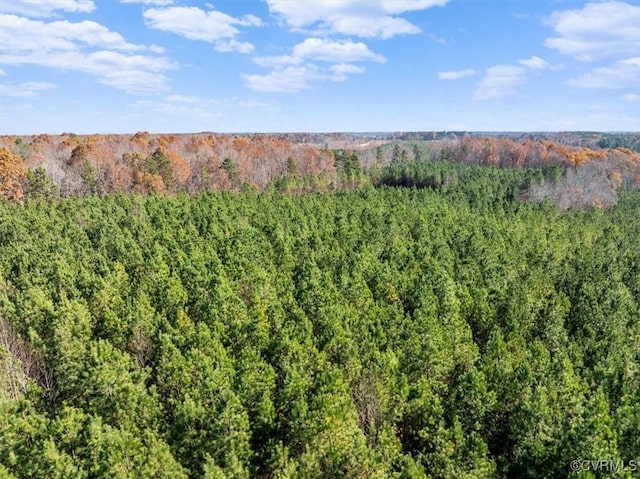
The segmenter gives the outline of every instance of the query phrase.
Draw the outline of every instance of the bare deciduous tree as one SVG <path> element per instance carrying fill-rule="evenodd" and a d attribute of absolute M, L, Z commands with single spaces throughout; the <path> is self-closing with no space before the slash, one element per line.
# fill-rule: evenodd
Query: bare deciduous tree
<path fill-rule="evenodd" d="M 0 317 L 0 394 L 16 400 L 27 391 L 30 379 L 34 381 L 47 393 L 53 391 L 53 378 L 45 366 L 42 356 L 36 352 L 28 342 L 21 338 L 5 320 Z"/>

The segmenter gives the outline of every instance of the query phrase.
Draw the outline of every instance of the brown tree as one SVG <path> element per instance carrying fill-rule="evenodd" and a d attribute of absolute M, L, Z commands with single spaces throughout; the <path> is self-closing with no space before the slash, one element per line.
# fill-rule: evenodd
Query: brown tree
<path fill-rule="evenodd" d="M 5 148 L 0 148 L 0 195 L 10 200 L 21 200 L 23 197 L 23 185 L 26 179 L 26 170 L 22 158 Z"/>

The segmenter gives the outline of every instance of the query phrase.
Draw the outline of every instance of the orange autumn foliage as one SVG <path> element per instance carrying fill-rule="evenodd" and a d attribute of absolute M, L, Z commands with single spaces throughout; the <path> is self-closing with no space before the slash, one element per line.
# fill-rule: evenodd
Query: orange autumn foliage
<path fill-rule="evenodd" d="M 26 170 L 22 158 L 5 148 L 0 148 L 0 195 L 10 200 L 18 200 L 22 199 L 24 195 L 22 186 L 26 177 Z"/>
<path fill-rule="evenodd" d="M 297 176 L 323 175 L 329 182 L 337 176 L 335 158 L 330 148 L 338 143 L 358 146 L 362 141 L 343 134 L 309 134 L 303 133 L 274 135 L 264 134 L 240 135 L 206 133 L 160 135 L 140 132 L 133 135 L 78 135 L 74 134 L 0 137 L 0 146 L 24 159 L 24 167 L 31 169 L 41 167 L 46 170 L 62 195 L 83 194 L 87 189 L 87 181 L 93 182 L 92 191 L 104 194 L 120 191 L 167 192 L 186 191 L 190 193 L 212 189 L 232 189 L 244 184 L 262 190 L 277 179 L 289 175 L 288 160 L 294 161 Z M 520 138 L 491 136 L 450 135 L 446 139 L 425 143 L 425 155 L 457 162 L 508 168 L 557 166 L 578 169 L 599 163 L 612 184 L 622 187 L 634 187 L 640 162 L 640 155 L 626 148 L 597 148 L 593 146 L 578 146 L 560 133 L 556 139 L 538 138 L 533 135 Z M 373 158 L 374 153 L 358 147 L 354 150 L 361 158 L 363 167 L 374 165 L 372 161 L 367 162 L 367 155 Z M 234 184 L 230 182 L 228 173 L 220 167 L 227 158 L 234 164 Z M 156 150 L 163 155 L 152 160 Z M 381 140 L 375 145 L 384 145 L 385 141 Z"/>

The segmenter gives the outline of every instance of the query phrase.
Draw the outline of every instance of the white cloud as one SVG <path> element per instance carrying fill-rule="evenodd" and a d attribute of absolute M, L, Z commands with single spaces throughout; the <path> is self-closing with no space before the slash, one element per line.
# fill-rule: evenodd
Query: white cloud
<path fill-rule="evenodd" d="M 119 33 L 110 31 L 105 27 L 95 22 L 86 20 L 78 23 L 73 23 L 65 20 L 46 23 L 42 21 L 29 19 L 13 15 L 0 15 L 0 21 L 3 33 L 3 41 L 0 47 L 0 52 L 36 51 L 61 49 L 68 50 L 75 50 L 80 43 L 88 46 L 127 51 L 136 51 L 148 49 L 144 46 L 128 43 Z"/>
<path fill-rule="evenodd" d="M 93 0 L 3 0 L 0 3 L 0 12 L 5 13 L 11 13 L 23 15 L 30 17 L 45 17 L 54 15 L 57 10 L 73 13 L 89 13 L 95 10 L 96 7 Z"/>
<path fill-rule="evenodd" d="M 330 66 L 330 70 L 336 73 L 351 74 L 360 74 L 365 72 L 365 68 L 360 66 L 350 64 L 346 64 L 338 64 Z"/>
<path fill-rule="evenodd" d="M 0 64 L 9 65 L 22 65 L 29 64 L 74 71 L 80 71 L 99 77 L 99 82 L 130 92 L 149 92 L 167 89 L 164 72 L 176 67 L 165 57 L 133 52 L 158 51 L 158 47 L 131 44 L 120 35 L 95 22 L 87 21 L 76 23 L 65 21 L 44 22 L 11 15 L 0 15 L 3 35 L 3 41 L 0 45 Z"/>
<path fill-rule="evenodd" d="M 190 103 L 192 104 L 197 103 L 201 103 L 204 101 L 203 98 L 198 97 L 194 96 L 189 96 L 177 94 L 175 94 L 167 96 L 167 100 L 171 102 L 184 103 Z"/>
<path fill-rule="evenodd" d="M 452 71 L 438 72 L 438 79 L 443 80 L 455 80 L 460 79 L 466 77 L 475 75 L 476 71 L 473 69 L 463 69 L 465 70 Z"/>
<path fill-rule="evenodd" d="M 532 58 L 519 60 L 518 63 L 532 70 L 551 70 L 555 68 L 543 59 L 536 56 L 530 57 Z"/>
<path fill-rule="evenodd" d="M 622 96 L 622 99 L 627 102 L 640 102 L 640 94 L 637 94 L 629 93 Z"/>
<path fill-rule="evenodd" d="M 195 40 L 213 43 L 217 51 L 226 52 L 235 51 L 241 53 L 251 53 L 254 49 L 253 45 L 247 42 L 240 42 L 235 39 L 239 31 L 235 26 L 259 26 L 263 24 L 259 18 L 253 15 L 246 15 L 240 18 L 236 18 L 219 11 L 213 10 L 206 11 L 196 7 L 186 7 L 176 6 L 167 8 L 158 9 L 154 8 L 145 10 L 143 14 L 148 27 L 169 32 L 180 35 L 190 40 Z"/>
<path fill-rule="evenodd" d="M 243 26 L 263 26 L 264 24 L 260 18 L 252 14 L 247 14 L 240 18 L 240 22 L 239 24 Z"/>
<path fill-rule="evenodd" d="M 284 65 L 294 65 L 303 63 L 306 59 L 311 60 L 335 63 L 344 63 L 362 61 L 371 61 L 379 63 L 385 63 L 386 59 L 382 56 L 371 51 L 365 43 L 346 40 L 339 41 L 317 38 L 308 38 L 293 47 L 291 55 L 286 55 L 262 57 L 257 57 L 252 60 L 257 64 L 264 67 L 272 67 Z"/>
<path fill-rule="evenodd" d="M 365 73 L 366 69 L 364 67 L 347 63 L 337 63 L 325 68 L 321 68 L 314 64 L 308 64 L 292 66 L 281 66 L 277 67 L 270 72 L 264 75 L 254 74 L 248 74 L 242 75 L 247 87 L 255 91 L 264 92 L 297 92 L 303 90 L 310 89 L 313 82 L 326 81 L 341 82 L 347 80 L 349 75 Z"/>
<path fill-rule="evenodd" d="M 403 35 L 416 34 L 422 31 L 419 27 L 402 18 L 387 16 L 361 16 L 355 15 L 351 16 L 337 17 L 332 20 L 332 29 L 338 33 L 363 37 L 379 37 L 383 39 L 388 39 L 398 35 Z"/>
<path fill-rule="evenodd" d="M 0 55 L 0 63 L 20 65 L 25 64 L 30 64 L 67 70 L 84 72 L 98 77 L 100 83 L 107 85 L 132 93 L 147 93 L 166 90 L 166 79 L 162 73 L 175 67 L 165 59 L 160 57 L 149 57 L 138 55 L 128 55 L 117 52 L 103 50 L 90 53 L 68 52 L 45 53 L 39 54 L 35 53 L 25 57 L 18 55 Z"/>
<path fill-rule="evenodd" d="M 613 66 L 595 68 L 589 73 L 570 80 L 568 84 L 575 87 L 584 88 L 613 89 L 636 88 L 640 85 L 640 56 L 616 62 Z"/>
<path fill-rule="evenodd" d="M 474 94 L 474 100 L 488 100 L 495 99 L 512 95 L 517 92 L 517 88 L 525 82 L 530 71 L 554 70 L 558 68 L 553 66 L 541 58 L 536 56 L 529 57 L 531 58 L 518 60 L 518 65 L 498 65 L 487 68 L 484 76 L 478 85 Z"/>
<path fill-rule="evenodd" d="M 421 29 L 398 15 L 412 11 L 422 10 L 436 6 L 444 6 L 449 0 L 319 0 L 314 2 L 311 7 L 308 2 L 285 0 L 267 0 L 271 12 L 281 18 L 284 22 L 295 30 L 311 27 L 324 32 L 352 35 L 369 38 L 376 37 L 386 39 L 398 35 L 412 34 L 419 33 Z"/>
<path fill-rule="evenodd" d="M 525 77 L 526 69 L 523 67 L 507 65 L 498 65 L 487 69 L 483 78 L 479 84 L 474 95 L 474 99 L 479 100 L 487 100 L 494 99 L 511 95 L 517 91 L 517 87 L 523 83 Z"/>
<path fill-rule="evenodd" d="M 25 83 L 10 84 L 0 84 L 0 96 L 19 97 L 31 97 L 40 92 L 57 88 L 57 86 L 53 84 L 45 82 L 23 82 Z"/>
<path fill-rule="evenodd" d="M 122 4 L 123 3 L 140 3 L 146 5 L 163 6 L 167 6 L 172 4 L 175 2 L 172 0 L 120 0 Z"/>
<path fill-rule="evenodd" d="M 550 48 L 556 49 L 560 52 L 571 56 L 580 61 L 592 61 L 602 58 L 622 55 L 637 54 L 640 49 L 640 6 L 620 1 L 612 0 L 608 1 L 588 3 L 584 8 L 554 12 L 548 21 L 558 35 L 546 40 L 545 45 Z"/>
<path fill-rule="evenodd" d="M 616 89 L 635 88 L 640 82 L 640 42 L 640 6 L 617 0 L 588 3 L 584 8 L 557 12 L 553 13 L 549 21 L 558 36 L 547 39 L 545 43 L 547 47 L 553 48 L 580 61 L 589 62 L 599 62 L 589 72 L 578 75 L 567 82 L 568 85 L 579 88 L 608 89 Z M 607 64 L 603 64 L 602 60 L 607 60 Z"/>
<path fill-rule="evenodd" d="M 236 52 L 244 54 L 248 54 L 252 53 L 255 49 L 252 43 L 246 42 L 240 42 L 236 40 L 232 39 L 231 40 L 221 41 L 216 42 L 214 49 L 220 52 Z"/>
<path fill-rule="evenodd" d="M 293 48 L 293 56 L 296 58 L 306 58 L 314 60 L 330 62 L 340 62 L 371 61 L 381 63 L 386 61 L 384 57 L 373 52 L 363 42 L 341 41 L 333 41 L 325 39 L 315 38 L 307 38 Z"/>
<path fill-rule="evenodd" d="M 330 69 L 334 74 L 332 78 L 333 81 L 344 81 L 348 79 L 348 75 L 357 74 L 363 74 L 366 70 L 364 67 L 356 65 L 344 63 L 339 64 L 331 65 Z"/>
<path fill-rule="evenodd" d="M 291 66 L 276 69 L 265 75 L 253 74 L 244 74 L 243 77 L 248 88 L 256 91 L 265 92 L 294 92 L 311 88 L 311 81 L 326 80 L 327 76 L 321 73 L 317 67 L 313 65 L 305 65 L 303 66 Z"/>
<path fill-rule="evenodd" d="M 6 76 L 6 72 L 4 70 L 0 69 L 0 76 Z"/>
<path fill-rule="evenodd" d="M 419 33 L 422 29 L 400 16 L 405 13 L 445 5 L 450 0 L 318 0 L 313 3 L 287 0 L 266 0 L 270 11 L 294 31 L 314 32 L 312 36 L 294 46 L 289 54 L 253 58 L 254 63 L 273 70 L 265 74 L 243 74 L 246 86 L 257 91 L 298 91 L 309 88 L 314 81 L 345 81 L 349 75 L 365 73 L 365 68 L 352 64 L 356 62 L 367 62 L 386 63 L 385 57 L 372 51 L 365 43 L 347 39 L 332 39 L 331 35 L 348 35 L 366 38 L 378 38 L 387 39 L 398 35 Z M 328 66 L 319 66 L 308 62 L 319 62 L 333 64 Z M 433 36 L 435 41 L 442 41 L 437 37 Z"/>
<path fill-rule="evenodd" d="M 143 14 L 148 26 L 152 28 L 172 32 L 191 40 L 199 40 L 207 42 L 214 42 L 218 40 L 234 37 L 239 31 L 232 25 L 235 23 L 233 18 L 221 12 L 215 11 L 206 12 L 196 7 L 173 7 L 164 9 L 147 9 Z"/>
<path fill-rule="evenodd" d="M 101 77 L 100 82 L 132 93 L 147 93 L 160 91 L 168 89 L 165 78 L 162 72 L 174 68 L 173 64 L 161 57 L 154 57 L 125 55 L 117 52 L 99 51 L 90 54 L 85 58 L 86 64 L 81 70 Z"/>
<path fill-rule="evenodd" d="M 290 55 L 280 55 L 278 56 L 257 57 L 253 58 L 253 62 L 260 66 L 267 68 L 271 67 L 275 67 L 285 65 L 294 65 L 303 63 L 304 59 Z"/>
<path fill-rule="evenodd" d="M 353 3 L 362 5 L 371 3 L 379 5 L 382 11 L 388 14 L 400 14 L 411 11 L 417 11 L 427 9 L 436 6 L 443 6 L 450 0 L 379 0 L 375 1 L 363 0 L 357 0 L 351 3 Z"/>
<path fill-rule="evenodd" d="M 380 63 L 385 63 L 386 59 L 370 50 L 366 44 L 349 40 L 339 41 L 315 38 L 308 38 L 294 46 L 290 55 L 286 55 L 254 58 L 254 62 L 261 66 L 275 69 L 266 75 L 244 75 L 245 81 L 249 88 L 259 91 L 298 91 L 310 87 L 310 81 L 324 80 L 343 81 L 347 79 L 349 74 L 362 74 L 366 69 L 352 64 L 354 62 L 370 61 Z M 309 60 L 334 64 L 326 68 L 322 68 L 306 63 Z"/>

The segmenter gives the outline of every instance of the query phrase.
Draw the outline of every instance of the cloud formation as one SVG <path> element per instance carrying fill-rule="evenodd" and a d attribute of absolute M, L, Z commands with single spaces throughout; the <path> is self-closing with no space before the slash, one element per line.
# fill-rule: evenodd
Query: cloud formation
<path fill-rule="evenodd" d="M 498 65 L 490 67 L 486 70 L 485 74 L 478 86 L 474 96 L 474 100 L 488 100 L 511 95 L 517 91 L 517 87 L 521 85 L 524 81 L 526 69 L 524 67 L 509 65 Z"/>
<path fill-rule="evenodd" d="M 568 84 L 575 87 L 584 88 L 611 89 L 637 88 L 640 84 L 640 56 L 616 62 L 613 66 L 601 67 L 595 68 L 589 73 L 582 75 L 570 80 Z"/>
<path fill-rule="evenodd" d="M 203 10 L 197 7 L 188 7 L 176 6 L 165 8 L 153 8 L 145 10 L 143 14 L 146 24 L 150 28 L 166 31 L 182 36 L 190 40 L 202 41 L 214 44 L 216 50 L 223 52 L 235 51 L 241 53 L 250 53 L 255 49 L 251 43 L 235 40 L 239 32 L 237 26 L 262 26 L 262 21 L 254 15 L 246 15 L 240 18 L 236 18 L 216 10 Z"/>
<path fill-rule="evenodd" d="M 158 47 L 138 45 L 127 42 L 122 36 L 93 21 L 84 21 L 75 23 L 67 21 L 44 22 L 13 15 L 1 14 L 0 19 L 4 41 L 0 44 L 0 65 L 22 65 L 29 64 L 74 71 L 81 71 L 98 77 L 100 82 L 128 92 L 151 92 L 167 89 L 165 72 L 176 67 L 167 58 L 154 55 L 162 50 Z"/>
<path fill-rule="evenodd" d="M 438 79 L 443 80 L 457 80 L 462 78 L 472 76 L 477 72 L 473 69 L 465 69 L 463 70 L 438 72 Z"/>
<path fill-rule="evenodd" d="M 365 68 L 352 64 L 358 62 L 368 62 L 385 63 L 386 59 L 382 56 L 371 51 L 365 43 L 348 40 L 333 40 L 325 38 L 310 37 L 295 45 L 290 55 L 285 55 L 254 58 L 254 62 L 262 67 L 272 68 L 271 72 L 263 75 L 255 74 L 248 74 L 243 77 L 248 88 L 258 91 L 293 92 L 310 88 L 313 81 L 344 81 L 352 74 L 360 74 L 365 72 Z M 317 65 L 311 62 L 332 63 L 329 67 Z"/>
<path fill-rule="evenodd" d="M 289 54 L 253 58 L 255 64 L 272 70 L 265 74 L 247 74 L 243 75 L 247 87 L 257 91 L 298 91 L 309 88 L 315 81 L 345 81 L 349 75 L 365 73 L 365 68 L 354 63 L 365 62 L 386 63 L 385 57 L 372 51 L 366 43 L 341 36 L 388 39 L 396 36 L 420 33 L 421 29 L 400 15 L 444 5 L 450 0 L 317 0 L 312 3 L 286 0 L 266 0 L 270 11 L 283 25 L 294 31 L 310 34 L 308 38 L 292 47 Z M 318 65 L 318 62 L 332 65 Z"/>
<path fill-rule="evenodd" d="M 347 64 L 339 64 L 333 65 L 329 68 L 334 74 L 332 78 L 333 81 L 344 81 L 348 79 L 348 75 L 357 74 L 363 74 L 366 70 L 365 68 L 357 65 Z"/>
<path fill-rule="evenodd" d="M 423 10 L 437 6 L 443 6 L 450 0 L 321 0 L 313 2 L 311 7 L 308 2 L 285 0 L 267 0 L 270 12 L 280 18 L 286 25 L 295 30 L 309 29 L 327 34 L 337 34 L 357 36 L 365 38 L 377 38 L 388 39 L 398 35 L 415 34 L 421 32 L 420 28 L 407 20 L 399 16 L 407 12 Z"/>
<path fill-rule="evenodd" d="M 162 6 L 166 6 L 171 5 L 175 2 L 172 0 L 120 0 L 122 4 L 123 3 L 130 3 L 130 4 L 134 3 L 138 3 L 146 5 Z"/>
<path fill-rule="evenodd" d="M 293 50 L 294 57 L 330 62 L 340 62 L 371 61 L 381 63 L 386 61 L 384 57 L 373 52 L 363 42 L 341 41 L 333 41 L 317 38 L 308 38 L 302 42 L 296 45 Z"/>
<path fill-rule="evenodd" d="M 282 68 L 278 68 L 264 75 L 256 74 L 244 74 L 243 78 L 247 87 L 255 91 L 264 92 L 295 92 L 311 88 L 311 83 L 315 81 L 328 79 L 327 75 L 321 73 L 316 65 L 302 65 L 300 66 L 289 66 Z"/>
<path fill-rule="evenodd" d="M 555 68 L 546 61 L 541 58 L 537 56 L 533 56 L 528 59 L 523 59 L 518 61 L 519 64 L 524 66 L 532 70 L 552 70 Z"/>
<path fill-rule="evenodd" d="M 478 85 L 474 94 L 474 99 L 482 101 L 495 99 L 513 95 L 518 91 L 518 87 L 525 83 L 527 78 L 527 74 L 532 71 L 553 70 L 556 68 L 540 57 L 533 56 L 527 59 L 522 59 L 518 60 L 517 65 L 499 65 L 490 67 L 486 69 L 485 74 Z"/>
<path fill-rule="evenodd" d="M 258 57 L 254 59 L 255 63 L 264 67 L 292 64 L 300 64 L 307 60 L 341 63 L 349 62 L 370 61 L 380 63 L 387 62 L 384 57 L 371 51 L 367 45 L 361 42 L 355 42 L 348 40 L 334 40 L 313 37 L 308 38 L 294 46 L 290 55 L 286 55 L 267 57 Z"/>
<path fill-rule="evenodd" d="M 593 63 L 591 71 L 576 76 L 568 81 L 567 85 L 579 88 L 587 88 L 607 90 L 635 89 L 640 83 L 640 6 L 618 0 L 609 0 L 600 2 L 592 2 L 579 9 L 553 12 L 548 22 L 554 29 L 557 35 L 546 40 L 545 45 L 573 58 L 578 61 Z"/>
<path fill-rule="evenodd" d="M 0 13 L 10 13 L 22 15 L 29 17 L 48 17 L 56 14 L 57 11 L 73 13 L 89 13 L 95 10 L 96 7 L 93 0 L 3 0 L 0 3 Z"/>
<path fill-rule="evenodd" d="M 580 61 L 593 61 L 604 58 L 637 54 L 640 49 L 640 6 L 614 0 L 609 1 L 588 3 L 583 9 L 578 9 L 554 12 L 547 22 L 555 29 L 556 36 L 547 38 L 545 45 L 550 48 L 558 50 L 562 54 L 569 55 Z"/>
<path fill-rule="evenodd" d="M 87 20 L 75 23 L 65 20 L 46 23 L 39 20 L 34 20 L 14 15 L 0 15 L 4 35 L 0 51 L 5 52 L 31 51 L 74 50 L 80 45 L 92 47 L 99 47 L 124 51 L 134 51 L 147 50 L 145 46 L 128 43 L 119 33 L 113 32 L 96 22 Z"/>
<path fill-rule="evenodd" d="M 3 96 L 16 97 L 32 97 L 41 92 L 57 88 L 57 86 L 47 82 L 24 82 L 22 83 L 12 83 L 0 84 L 0 92 Z"/>

